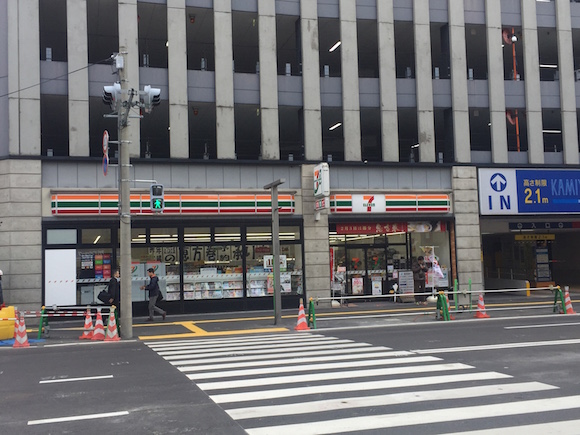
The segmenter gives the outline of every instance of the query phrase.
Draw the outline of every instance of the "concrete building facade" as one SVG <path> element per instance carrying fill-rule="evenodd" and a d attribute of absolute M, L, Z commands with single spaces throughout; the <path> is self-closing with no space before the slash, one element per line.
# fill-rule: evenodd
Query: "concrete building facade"
<path fill-rule="evenodd" d="M 149 114 L 134 110 L 129 125 L 134 252 L 134 282 L 140 284 L 139 268 L 154 263 L 166 273 L 164 291 L 173 312 L 271 306 L 269 209 L 263 186 L 281 177 L 287 181 L 281 186 L 286 305 L 292 307 L 298 297 L 387 294 L 395 284 L 409 292 L 411 261 L 421 254 L 444 269 L 439 277 L 436 266 L 428 279 L 432 289 L 454 287 L 482 290 L 489 269 L 499 269 L 496 245 L 511 242 L 512 224 L 559 221 L 564 238 L 575 239 L 575 209 L 546 208 L 532 211 L 489 209 L 482 214 L 482 169 L 513 170 L 534 170 L 539 180 L 555 179 L 554 171 L 579 170 L 578 83 L 580 64 L 580 5 L 571 1 L 487 0 L 466 1 L 430 0 L 77 0 L 10 0 L 0 3 L 0 77 L 0 265 L 4 273 L 4 296 L 10 304 L 35 309 L 44 303 L 71 305 L 89 302 L 118 264 L 117 168 L 114 145 L 109 150 L 108 174 L 103 174 L 103 131 L 117 139 L 116 125 L 102 101 L 103 88 L 119 79 L 112 55 L 122 53 L 129 87 L 139 91 L 146 84 L 161 89 L 161 103 Z M 329 163 L 330 194 L 318 212 L 313 191 L 314 169 L 321 162 Z M 139 180 L 153 180 L 166 186 L 166 214 L 153 216 L 148 209 L 148 184 Z M 549 255 L 557 256 L 557 245 L 570 250 L 556 235 Z M 511 267 L 523 267 L 514 250 L 510 258 Z M 536 280 L 540 264 L 530 259 Z M 553 270 L 543 282 L 558 281 Z M 70 283 L 60 288 L 59 276 Z M 144 304 L 138 291 L 133 300 Z"/>

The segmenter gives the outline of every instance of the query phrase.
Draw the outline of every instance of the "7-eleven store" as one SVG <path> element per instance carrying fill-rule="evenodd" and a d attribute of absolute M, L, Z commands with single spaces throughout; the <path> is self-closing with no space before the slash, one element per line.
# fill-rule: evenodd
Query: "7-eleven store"
<path fill-rule="evenodd" d="M 358 295 L 385 294 L 397 286 L 400 293 L 413 293 L 412 259 L 422 254 L 431 266 L 437 261 L 443 274 L 428 273 L 427 289 L 449 288 L 455 276 L 453 246 L 454 219 L 449 193 L 421 193 L 391 194 L 383 192 L 352 194 L 333 193 L 321 220 L 314 216 L 312 192 L 305 188 L 291 193 L 282 191 L 279 196 L 280 224 L 282 308 L 298 308 L 298 299 L 308 297 L 328 297 L 334 294 Z M 146 271 L 150 266 L 156 270 L 166 300 L 164 307 L 171 313 L 182 313 L 239 310 L 272 309 L 273 277 L 270 269 L 272 252 L 270 195 L 262 193 L 166 193 L 164 214 L 151 214 L 148 193 L 131 194 L 132 233 L 132 298 L 135 315 L 146 315 L 147 294 L 139 288 L 147 281 Z M 43 220 L 43 305 L 82 305 L 95 303 L 97 295 L 107 284 L 120 261 L 116 192 L 89 192 L 81 194 L 63 190 L 50 194 L 50 218 Z"/>
<path fill-rule="evenodd" d="M 131 194 L 132 234 L 132 298 L 135 315 L 146 315 L 147 292 L 139 289 L 147 280 L 146 269 L 153 267 L 160 278 L 160 285 L 166 299 L 165 306 L 170 313 L 210 311 L 262 309 L 272 307 L 273 282 L 271 269 L 272 242 L 271 237 L 271 203 L 269 194 L 233 194 L 211 193 L 206 194 L 166 193 L 164 214 L 153 216 L 150 210 L 149 194 Z M 51 212 L 53 219 L 45 220 L 43 227 L 44 274 L 45 278 L 43 303 L 47 305 L 84 305 L 94 303 L 99 292 L 106 287 L 119 263 L 119 229 L 117 193 L 87 193 L 82 195 L 65 192 L 51 193 Z M 283 295 L 283 307 L 297 307 L 299 297 L 304 297 L 302 218 L 295 216 L 295 195 L 280 193 L 280 227 L 281 280 Z"/>
<path fill-rule="evenodd" d="M 448 289 L 451 285 L 453 273 L 450 236 L 454 224 L 451 214 L 451 202 L 448 194 L 394 194 L 375 193 L 371 194 L 335 194 L 330 197 L 329 236 L 332 290 L 334 294 L 361 295 L 377 295 L 386 294 L 395 287 L 401 293 L 413 293 L 413 275 L 411 269 L 413 259 L 422 255 L 430 268 L 427 278 L 427 289 Z M 440 265 L 441 274 L 433 272 L 433 266 Z"/>

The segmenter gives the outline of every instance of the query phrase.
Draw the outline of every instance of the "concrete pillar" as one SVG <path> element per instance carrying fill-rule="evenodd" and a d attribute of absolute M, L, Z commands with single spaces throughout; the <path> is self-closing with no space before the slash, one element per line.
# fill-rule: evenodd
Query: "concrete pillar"
<path fill-rule="evenodd" d="M 449 23 L 449 30 L 451 73 L 451 85 L 454 149 L 455 162 L 460 163 L 469 163 L 471 160 L 470 137 L 468 93 L 466 72 L 467 68 L 465 34 L 464 7 L 462 2 L 455 2 L 452 7 L 448 7 Z"/>
<path fill-rule="evenodd" d="M 139 58 L 138 35 L 138 23 L 137 0 L 119 0 L 118 5 L 119 45 L 121 51 L 125 49 L 126 53 L 123 53 L 128 83 L 128 88 L 132 88 L 136 90 L 140 90 L 139 73 Z M 127 135 L 133 139 L 129 147 L 131 157 L 140 157 L 140 121 L 137 119 L 131 119 L 129 123 Z"/>
<path fill-rule="evenodd" d="M 341 56 L 343 120 L 344 144 L 344 157 L 345 161 L 362 161 L 360 115 L 359 92 L 358 63 L 357 28 L 356 17 L 356 4 L 355 0 L 340 0 L 339 4 L 340 18 L 341 45 L 340 50 Z"/>
<path fill-rule="evenodd" d="M 379 0 L 377 4 L 378 30 L 380 102 L 381 118 L 381 127 L 382 157 L 384 162 L 399 162 L 398 120 L 396 84 L 396 72 L 394 30 L 393 0 Z"/>
<path fill-rule="evenodd" d="M 0 200 L 4 206 L 0 208 L 0 262 L 1 268 L 4 274 L 2 278 L 3 296 L 7 305 L 14 305 L 23 310 L 38 310 L 42 302 L 42 244 L 41 191 L 42 181 L 41 161 L 37 160 L 23 160 L 8 159 L 0 161 Z"/>
<path fill-rule="evenodd" d="M 231 0 L 214 0 L 214 28 L 215 50 L 215 87 L 216 109 L 216 129 L 217 155 L 218 159 L 235 159 L 235 129 L 234 106 L 233 61 L 232 28 L 232 21 Z"/>
<path fill-rule="evenodd" d="M 270 0 L 258 0 L 259 28 L 260 90 L 260 103 L 261 135 L 262 139 L 261 148 L 261 155 L 263 160 L 280 160 L 279 134 L 278 99 L 277 72 L 277 58 L 276 47 L 277 43 L 276 34 L 276 22 L 275 3 Z"/>
<path fill-rule="evenodd" d="M 481 256 L 481 244 L 478 201 L 477 168 L 473 166 L 452 167 L 453 210 L 455 218 L 455 237 L 457 274 L 460 292 L 468 289 L 469 279 L 472 284 L 472 291 L 477 292 L 483 290 L 483 270 Z M 471 298 L 477 301 L 477 294 Z"/>
<path fill-rule="evenodd" d="M 491 127 L 491 145 L 492 159 L 493 163 L 508 163 L 508 156 L 505 97 L 504 72 L 503 66 L 501 8 L 500 0 L 486 0 L 485 9 L 486 18 L 487 44 L 488 70 L 488 83 L 489 105 Z"/>
<path fill-rule="evenodd" d="M 559 67 L 559 75 L 562 127 L 563 151 L 564 163 L 577 165 L 579 161 L 576 101 L 575 92 L 569 91 L 575 89 L 574 66 L 571 23 L 570 12 L 570 2 L 566 0 L 556 0 L 556 16 L 557 36 Z"/>
<path fill-rule="evenodd" d="M 9 111 L 10 115 L 9 128 L 9 154 L 14 155 L 40 155 L 41 151 L 40 91 L 40 59 L 39 4 L 38 0 L 9 1 L 7 6 L 8 16 L 8 71 Z"/>
<path fill-rule="evenodd" d="M 527 135 L 528 139 L 528 162 L 531 164 L 544 164 L 544 149 L 542 129 L 542 119 L 541 96 L 539 69 L 539 56 L 537 26 L 536 9 L 536 3 L 525 0 L 521 0 L 521 7 L 523 38 L 516 43 L 516 50 L 524 49 L 524 80 L 526 104 Z"/>
<path fill-rule="evenodd" d="M 322 144 L 321 106 L 320 87 L 320 74 L 317 3 L 311 0 L 300 0 L 301 19 L 302 82 L 303 100 L 304 130 L 305 160 L 314 161 L 323 159 Z"/>
<path fill-rule="evenodd" d="M 313 186 L 314 178 L 313 173 L 314 165 L 302 165 L 301 169 L 302 187 L 302 206 L 304 229 L 304 260 L 305 268 L 304 273 L 307 278 L 307 296 L 315 298 L 320 297 L 330 297 L 330 263 L 329 246 L 328 223 L 328 212 L 324 211 L 320 213 L 320 220 L 315 220 Z"/>
<path fill-rule="evenodd" d="M 432 68 L 430 30 L 429 9 L 429 2 L 422 0 L 413 0 L 414 38 L 415 64 L 415 74 L 418 130 L 419 154 L 419 158 L 421 162 L 435 162 L 435 136 L 433 102 Z"/>
<path fill-rule="evenodd" d="M 170 158 L 189 158 L 188 98 L 187 67 L 186 15 L 185 0 L 167 0 L 168 65 L 169 105 L 170 147 Z"/>
<path fill-rule="evenodd" d="M 67 33 L 68 85 L 68 107 L 69 129 L 69 156 L 90 156 L 89 137 L 89 103 L 88 80 L 88 69 L 85 68 L 88 60 L 88 46 L 87 13 L 86 0 L 67 0 L 66 8 L 67 12 Z"/>

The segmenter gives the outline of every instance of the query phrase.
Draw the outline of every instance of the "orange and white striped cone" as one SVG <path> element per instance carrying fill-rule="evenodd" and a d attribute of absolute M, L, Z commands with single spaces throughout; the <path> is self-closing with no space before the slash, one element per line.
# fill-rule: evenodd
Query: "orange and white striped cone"
<path fill-rule="evenodd" d="M 449 320 L 455 320 L 455 318 L 451 313 L 449 300 L 447 295 L 445 295 L 447 305 L 447 309 L 449 314 Z"/>
<path fill-rule="evenodd" d="M 310 329 L 307 324 L 306 317 L 303 304 L 303 300 L 301 298 L 300 300 L 299 313 L 298 315 L 297 324 L 294 329 L 297 330 L 308 330 Z"/>
<path fill-rule="evenodd" d="M 14 337 L 14 341 L 13 348 L 30 347 L 28 340 L 24 318 L 21 314 L 18 314 L 15 323 Z"/>
<path fill-rule="evenodd" d="M 104 326 L 103 322 L 100 307 L 97 312 L 97 316 L 93 333 L 93 335 L 91 338 L 92 341 L 101 341 L 105 339 L 105 335 Z"/>
<path fill-rule="evenodd" d="M 477 318 L 490 318 L 490 317 L 486 312 L 485 306 L 484 303 L 483 293 L 480 293 L 479 296 L 478 302 L 477 311 L 474 317 Z"/>
<path fill-rule="evenodd" d="M 78 338 L 81 339 L 92 339 L 93 335 L 93 328 L 91 314 L 89 309 L 87 309 L 85 317 L 85 320 L 83 334 Z"/>
<path fill-rule="evenodd" d="M 114 305 L 112 308 L 111 306 L 111 311 L 109 317 L 107 329 L 107 333 L 105 338 L 104 341 L 119 341 L 120 339 L 118 332 L 116 323 Z"/>
<path fill-rule="evenodd" d="M 568 287 L 566 285 L 565 290 L 565 314 L 576 314 L 576 313 L 573 308 L 572 305 L 569 293 Z"/>

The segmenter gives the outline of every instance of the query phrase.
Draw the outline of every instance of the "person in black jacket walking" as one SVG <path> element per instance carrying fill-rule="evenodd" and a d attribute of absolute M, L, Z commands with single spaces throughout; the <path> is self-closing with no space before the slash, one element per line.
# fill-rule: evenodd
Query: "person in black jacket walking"
<path fill-rule="evenodd" d="M 155 274 L 153 268 L 149 268 L 147 271 L 150 278 L 150 283 L 145 286 L 141 286 L 142 290 L 149 290 L 149 303 L 148 307 L 149 311 L 149 316 L 148 321 L 154 321 L 154 311 L 162 315 L 164 321 L 166 317 L 166 312 L 160 308 L 155 305 L 161 292 L 159 285 L 159 278 Z"/>
<path fill-rule="evenodd" d="M 116 270 L 113 277 L 109 282 L 108 291 L 110 297 L 109 302 L 110 305 L 114 305 L 119 311 L 120 307 L 120 271 Z"/>

